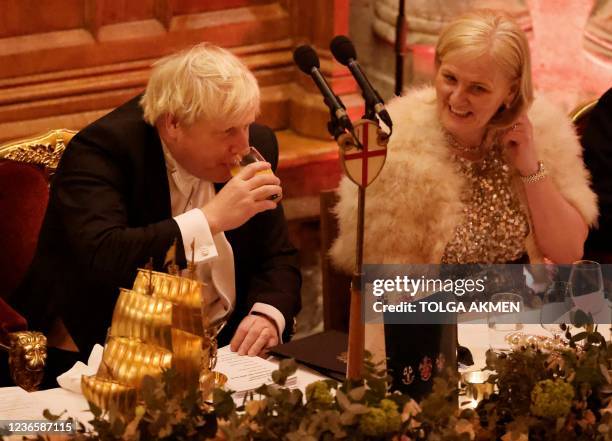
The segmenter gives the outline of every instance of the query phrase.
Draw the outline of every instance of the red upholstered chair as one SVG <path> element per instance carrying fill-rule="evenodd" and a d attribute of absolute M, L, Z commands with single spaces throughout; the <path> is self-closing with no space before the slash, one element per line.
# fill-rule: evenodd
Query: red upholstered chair
<path fill-rule="evenodd" d="M 18 285 L 25 273 L 32 259 L 36 246 L 39 233 L 49 197 L 48 183 L 43 169 L 34 165 L 8 160 L 0 160 L 0 211 L 2 215 L 0 219 L 0 297 L 8 298 Z"/>
<path fill-rule="evenodd" d="M 16 141 L 0 146 L 0 219 L 0 297 L 7 299 L 20 282 L 32 259 L 37 242 L 38 236 L 48 201 L 48 182 L 55 170 L 67 143 L 76 132 L 68 130 L 54 130 L 43 135 Z"/>
<path fill-rule="evenodd" d="M 67 143 L 76 132 L 67 130 L 54 130 L 43 135 L 13 142 L 0 146 L 0 333 L 0 345 L 6 349 L 17 341 L 16 332 L 27 330 L 27 322 L 18 312 L 11 308 L 8 302 L 11 294 L 20 283 L 32 260 L 49 198 L 49 179 L 54 172 Z M 25 336 L 21 341 L 28 340 Z"/>

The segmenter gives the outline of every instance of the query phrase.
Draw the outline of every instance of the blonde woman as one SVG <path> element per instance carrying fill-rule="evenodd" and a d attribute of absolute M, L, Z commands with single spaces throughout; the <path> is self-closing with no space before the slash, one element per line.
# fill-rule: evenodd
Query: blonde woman
<path fill-rule="evenodd" d="M 369 187 L 366 208 L 365 263 L 477 263 L 540 262 L 545 258 L 556 263 L 571 263 L 581 257 L 589 225 L 593 225 L 597 217 L 596 197 L 589 187 L 589 176 L 582 161 L 581 149 L 569 120 L 563 112 L 547 100 L 533 96 L 529 50 L 526 36 L 515 23 L 503 15 L 482 11 L 464 16 L 450 23 L 440 35 L 435 54 L 436 72 L 434 86 L 411 91 L 390 103 L 389 110 L 396 127 L 389 146 L 387 163 L 376 181 Z M 340 199 L 337 208 L 341 232 L 332 249 L 332 256 L 339 267 L 351 271 L 354 257 L 355 205 L 355 187 L 345 178 L 339 188 Z"/>
<path fill-rule="evenodd" d="M 581 150 L 570 121 L 562 111 L 543 98 L 534 98 L 528 42 L 520 28 L 507 17 L 483 10 L 452 21 L 440 35 L 435 52 L 436 74 L 433 86 L 413 90 L 391 102 L 388 107 L 395 126 L 388 148 L 387 162 L 377 179 L 368 187 L 365 224 L 364 264 L 422 264 L 537 263 L 547 259 L 557 263 L 571 263 L 581 257 L 589 226 L 596 221 L 598 209 L 581 156 Z M 386 327 L 388 365 L 396 374 L 395 385 L 408 390 L 414 397 L 431 389 L 430 375 L 418 376 L 418 370 L 444 358 L 450 363 L 455 359 L 456 327 L 442 325 L 396 326 Z M 339 224 L 339 235 L 331 250 L 332 262 L 349 273 L 354 266 L 356 187 L 344 178 L 339 187 L 340 200 L 336 208 Z M 385 356 L 384 339 L 379 326 L 366 326 L 366 347 L 382 360 Z"/>

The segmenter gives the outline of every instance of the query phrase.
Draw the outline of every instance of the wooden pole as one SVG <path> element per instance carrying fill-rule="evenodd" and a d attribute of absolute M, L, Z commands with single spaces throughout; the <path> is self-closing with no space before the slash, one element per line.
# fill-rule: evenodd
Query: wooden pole
<path fill-rule="evenodd" d="M 362 316 L 362 294 L 361 290 L 363 253 L 364 227 L 365 203 L 365 186 L 359 186 L 356 240 L 356 263 L 354 272 L 351 283 L 351 297 L 349 323 L 348 350 L 347 365 L 347 378 L 351 380 L 355 380 L 362 377 L 364 353 L 365 327 Z"/>

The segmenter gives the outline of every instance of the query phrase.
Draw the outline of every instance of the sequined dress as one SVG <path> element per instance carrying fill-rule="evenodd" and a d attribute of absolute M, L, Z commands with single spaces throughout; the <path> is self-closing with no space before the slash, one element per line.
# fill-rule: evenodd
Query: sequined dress
<path fill-rule="evenodd" d="M 517 195 L 512 191 L 511 170 L 504 158 L 502 148 L 495 144 L 481 161 L 474 162 L 455 155 L 454 159 L 459 171 L 467 179 L 468 188 L 462 201 L 465 205 L 462 221 L 456 228 L 453 237 L 447 244 L 442 259 L 443 264 L 484 263 L 504 263 L 516 261 L 525 254 L 525 239 L 529 232 L 528 218 L 521 208 Z"/>

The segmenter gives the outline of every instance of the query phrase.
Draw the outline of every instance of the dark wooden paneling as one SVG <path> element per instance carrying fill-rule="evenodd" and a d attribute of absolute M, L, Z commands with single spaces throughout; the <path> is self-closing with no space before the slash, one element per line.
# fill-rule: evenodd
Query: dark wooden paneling
<path fill-rule="evenodd" d="M 266 4 L 277 3 L 273 0 L 167 0 L 171 3 L 173 11 L 175 15 L 187 14 L 210 11 L 225 10 L 233 8 L 244 7 Z"/>
<path fill-rule="evenodd" d="M 164 55 L 203 41 L 230 48 L 253 71 L 259 82 L 262 94 L 261 113 L 258 120 L 277 130 L 305 135 L 297 138 L 281 134 L 283 179 L 287 185 L 287 198 L 313 198 L 321 187 L 333 185 L 339 177 L 335 148 L 329 149 L 330 138 L 325 129 L 329 114 L 310 78 L 297 71 L 292 62 L 292 50 L 299 43 L 313 44 L 319 51 L 323 73 L 348 107 L 352 116 L 361 105 L 354 93 L 355 85 L 347 71 L 333 63 L 326 46 L 335 33 L 346 33 L 349 0 L 27 0 L 0 0 L 0 141 L 20 138 L 59 127 L 78 129 L 144 90 L 152 62 Z M 311 173 L 313 163 L 321 173 Z"/>
<path fill-rule="evenodd" d="M 80 28 L 84 25 L 83 0 L 0 0 L 0 38 Z"/>
<path fill-rule="evenodd" d="M 121 23 L 103 26 L 98 29 L 97 42 L 88 30 L 83 29 L 0 39 L 0 79 L 40 73 L 105 65 L 142 59 L 155 58 L 202 41 L 208 41 L 226 47 L 253 45 L 280 40 L 286 40 L 289 36 L 288 16 L 285 10 L 278 5 L 271 4 L 253 7 L 248 11 L 234 10 L 230 13 L 213 12 L 188 16 L 182 16 L 172 19 L 169 33 L 158 20 Z"/>
<path fill-rule="evenodd" d="M 99 3 L 103 6 L 100 8 L 101 20 L 100 24 L 104 25 L 143 20 L 155 17 L 154 10 L 154 0 L 140 0 L 136 1 L 132 0 L 105 0 Z"/>

